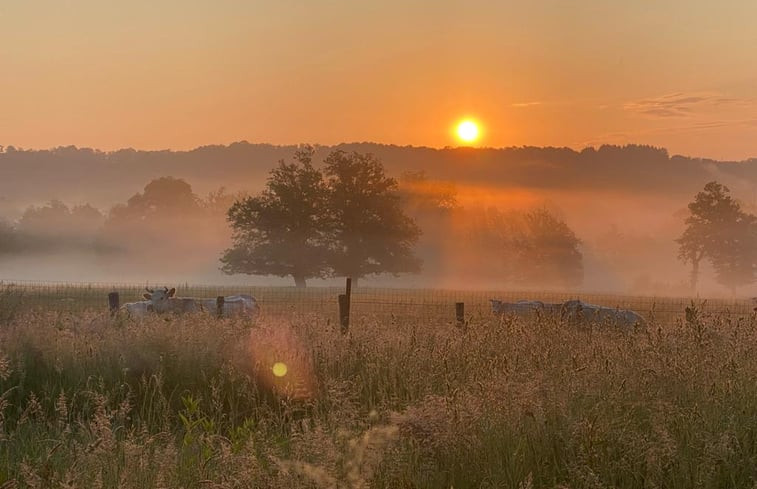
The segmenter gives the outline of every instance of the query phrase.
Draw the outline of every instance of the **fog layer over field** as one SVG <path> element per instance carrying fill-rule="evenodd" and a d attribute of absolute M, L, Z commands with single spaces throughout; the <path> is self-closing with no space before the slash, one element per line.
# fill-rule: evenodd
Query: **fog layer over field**
<path fill-rule="evenodd" d="M 674 240 L 683 233 L 688 204 L 708 181 L 716 180 L 728 186 L 745 211 L 754 212 L 757 160 L 721 162 L 668 155 L 664 150 L 640 146 L 588 148 L 580 153 L 566 148 L 436 149 L 363 144 L 316 147 L 315 166 L 333 149 L 375 154 L 399 182 L 405 209 L 424 231 L 415 251 L 425 261 L 420 275 L 366 277 L 361 283 L 374 286 L 515 289 L 543 288 L 657 295 L 689 295 L 689 268 L 677 259 L 678 248 Z M 231 203 L 245 195 L 256 195 L 263 189 L 268 173 L 280 159 L 290 160 L 297 147 L 243 144 L 206 147 L 186 152 L 125 150 L 109 153 L 70 147 L 44 151 L 22 151 L 6 147 L 0 156 L 0 279 L 118 282 L 292 284 L 291 277 L 226 275 L 219 271 L 221 253 L 231 245 L 231 232 L 224 218 Z M 582 273 L 545 271 L 536 251 L 527 260 L 510 257 L 501 244 L 526 232 L 529 213 L 541 210 L 565 223 L 580 241 Z M 731 294 L 713 280 L 713 272 L 704 264 L 698 292 L 703 295 Z M 309 285 L 342 283 L 340 279 L 310 280 Z M 757 291 L 744 286 L 737 293 L 754 295 Z M 163 183 L 145 187 L 164 176 Z"/>

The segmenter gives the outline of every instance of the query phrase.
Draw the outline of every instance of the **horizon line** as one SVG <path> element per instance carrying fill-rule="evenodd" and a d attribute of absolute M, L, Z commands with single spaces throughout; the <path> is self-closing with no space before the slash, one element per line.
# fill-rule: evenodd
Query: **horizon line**
<path fill-rule="evenodd" d="M 530 149 L 548 149 L 569 150 L 578 154 L 589 149 L 599 150 L 603 147 L 613 147 L 617 148 L 640 147 L 663 150 L 668 154 L 668 158 L 680 157 L 698 160 L 706 160 L 722 162 L 749 162 L 757 160 L 757 156 L 751 156 L 739 160 L 729 159 L 718 159 L 709 157 L 680 154 L 670 154 L 666 147 L 649 144 L 635 143 L 614 144 L 608 143 L 597 145 L 586 145 L 578 149 L 579 147 L 546 145 L 542 146 L 528 145 L 517 145 L 496 147 L 492 146 L 451 146 L 437 147 L 421 145 L 386 143 L 371 141 L 364 141 L 342 142 L 334 144 L 308 143 L 309 142 L 280 144 L 264 142 L 250 142 L 245 139 L 226 143 L 216 143 L 204 144 L 185 149 L 164 148 L 160 149 L 143 149 L 131 147 L 122 147 L 117 149 L 105 150 L 88 146 L 78 146 L 74 144 L 53 146 L 45 148 L 26 148 L 10 144 L 4 145 L 0 144 L 0 155 L 16 151 L 23 152 L 38 152 L 51 151 L 60 149 L 89 150 L 107 155 L 127 151 L 150 153 L 159 153 L 163 152 L 174 153 L 187 153 L 208 148 L 227 148 L 237 145 L 264 146 L 276 148 L 296 148 L 304 146 L 311 146 L 315 148 L 336 148 L 340 146 L 367 145 L 412 149 L 440 151 L 453 151 L 457 150 L 470 151 L 500 151 Z M 7 150 L 13 147 L 12 151 Z"/>

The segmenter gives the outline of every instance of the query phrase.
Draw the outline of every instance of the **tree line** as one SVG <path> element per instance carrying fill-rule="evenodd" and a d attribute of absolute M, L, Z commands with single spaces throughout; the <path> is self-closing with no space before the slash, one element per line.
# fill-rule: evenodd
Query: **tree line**
<path fill-rule="evenodd" d="M 555 288 L 580 285 L 583 275 L 581 242 L 561 217 L 544 209 L 510 211 L 459 205 L 455 185 L 432 180 L 424 171 L 405 172 L 397 179 L 389 176 L 382 162 L 372 154 L 333 150 L 317 166 L 314 147 L 300 146 L 292 162 L 281 161 L 271 170 L 264 188 L 259 194 L 229 193 L 222 188 L 202 198 L 195 194 L 190 184 L 180 178 L 162 177 L 150 181 L 143 190 L 105 213 L 87 204 L 70 207 L 59 201 L 29 207 L 15 224 L 0 226 L 0 252 L 44 252 L 75 248 L 110 256 L 118 253 L 161 274 L 184 269 L 221 252 L 220 267 L 225 273 L 291 277 L 297 286 L 305 286 L 308 279 L 350 275 L 355 280 L 371 275 L 427 272 L 427 276 L 460 276 L 460 287 L 483 278 L 510 286 L 552 284 Z"/>
<path fill-rule="evenodd" d="M 493 186 L 584 192 L 588 189 L 683 198 L 692 195 L 711 179 L 713 168 L 720 176 L 721 183 L 735 185 L 738 180 L 753 181 L 757 178 L 757 158 L 732 164 L 728 162 L 669 155 L 665 149 L 638 145 L 588 147 L 579 151 L 568 148 L 542 147 L 480 148 L 426 148 L 367 143 L 356 143 L 334 146 L 314 146 L 319 162 L 334 150 L 374 155 L 383 162 L 389 174 L 398 177 L 406 170 L 424 170 L 438 179 L 469 185 L 487 184 Z M 124 189 L 136 188 L 157 177 L 167 175 L 180 176 L 191 182 L 202 194 L 221 186 L 241 190 L 235 183 L 248 182 L 257 188 L 261 186 L 270 168 L 268 164 L 291 156 L 297 148 L 293 145 L 279 146 L 242 142 L 225 145 L 202 146 L 189 151 L 143 151 L 130 148 L 107 152 L 71 146 L 40 150 L 19 149 L 8 145 L 0 153 L 0 194 L 15 202 L 28 199 L 39 203 L 53 196 L 65 202 L 81 198 L 81 181 L 87 179 L 90 203 L 102 207 L 111 205 L 110 195 L 124 195 Z"/>
<path fill-rule="evenodd" d="M 161 263 L 178 255 L 186 257 L 199 248 L 199 255 L 227 243 L 219 259 L 223 273 L 292 277 L 296 286 L 305 287 L 307 280 L 349 275 L 355 280 L 371 275 L 427 272 L 472 279 L 484 277 L 512 285 L 552 285 L 558 287 L 580 286 L 583 276 L 581 241 L 559 215 L 542 208 L 525 211 L 464 207 L 458 203 L 454 184 L 432 181 L 424 171 L 404 172 L 398 180 L 389 176 L 381 160 L 369 153 L 331 151 L 317 167 L 314 147 L 301 146 L 290 163 L 282 160 L 271 170 L 263 190 L 255 195 L 231 194 L 221 188 L 202 198 L 194 193 L 190 184 L 180 178 L 162 177 L 150 181 L 143 190 L 105 213 L 88 204 L 69 206 L 58 200 L 27 208 L 15 223 L 0 221 L 0 254 L 84 248 L 104 252 L 130 251 L 146 259 L 157 256 Z M 718 282 L 732 291 L 757 281 L 757 217 L 744 210 L 725 185 L 712 181 L 689 203 L 684 232 L 677 240 L 679 260 L 691 266 L 690 287 L 696 291 L 704 262 L 711 266 Z M 197 246 L 203 236 L 212 238 L 208 247 Z"/>

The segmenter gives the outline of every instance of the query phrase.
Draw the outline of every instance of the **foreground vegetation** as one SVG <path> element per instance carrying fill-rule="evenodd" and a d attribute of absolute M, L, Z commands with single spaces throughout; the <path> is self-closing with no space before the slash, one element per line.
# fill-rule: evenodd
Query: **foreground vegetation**
<path fill-rule="evenodd" d="M 549 316 L 526 322 L 482 316 L 457 329 L 445 319 L 365 316 L 356 320 L 348 335 L 342 336 L 334 322 L 317 313 L 263 318 L 257 325 L 198 317 L 156 317 L 137 323 L 96 314 L 25 310 L 0 316 L 0 487 L 185 487 L 357 488 L 465 487 L 752 487 L 757 476 L 757 318 L 710 315 L 692 306 L 683 320 L 627 334 L 596 328 L 574 329 Z"/>

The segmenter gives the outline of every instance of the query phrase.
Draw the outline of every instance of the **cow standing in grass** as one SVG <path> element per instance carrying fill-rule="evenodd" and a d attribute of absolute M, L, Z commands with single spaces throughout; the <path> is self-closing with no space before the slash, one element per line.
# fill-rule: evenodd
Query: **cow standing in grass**
<path fill-rule="evenodd" d="M 147 292 L 143 295 L 152 305 L 155 311 L 159 313 L 175 313 L 179 314 L 205 311 L 212 314 L 217 314 L 217 299 L 179 297 L 175 297 L 176 289 L 164 287 L 163 291 L 146 288 Z M 241 294 L 228 296 L 224 298 L 222 313 L 222 317 L 238 316 L 257 317 L 260 309 L 253 296 Z"/>
<path fill-rule="evenodd" d="M 126 313 L 130 317 L 139 319 L 143 318 L 149 314 L 149 313 L 155 311 L 151 301 L 145 300 L 143 301 L 128 303 L 123 304 L 119 309 L 122 313 Z"/>
<path fill-rule="evenodd" d="M 571 323 L 583 323 L 588 322 L 606 324 L 617 326 L 623 329 L 628 329 L 636 327 L 642 328 L 646 327 L 646 322 L 643 317 L 634 311 L 623 309 L 585 303 L 579 300 L 570 300 L 563 303 L 562 310 L 562 318 Z"/>
<path fill-rule="evenodd" d="M 646 326 L 646 322 L 642 316 L 633 311 L 618 308 L 614 308 L 586 303 L 579 300 L 570 300 L 560 304 L 544 303 L 540 301 L 521 301 L 514 303 L 510 303 L 497 300 L 490 300 L 492 311 L 495 315 L 513 316 L 525 319 L 535 318 L 537 314 L 549 313 L 553 314 L 559 312 L 561 319 L 573 325 L 593 323 L 609 324 L 626 329 Z"/>
<path fill-rule="evenodd" d="M 175 288 L 169 289 L 165 286 L 163 290 L 154 290 L 146 288 L 147 293 L 142 295 L 146 300 L 150 301 L 156 313 L 174 313 L 179 314 L 199 312 L 201 310 L 196 300 L 192 298 L 184 298 L 174 297 L 176 290 Z"/>

